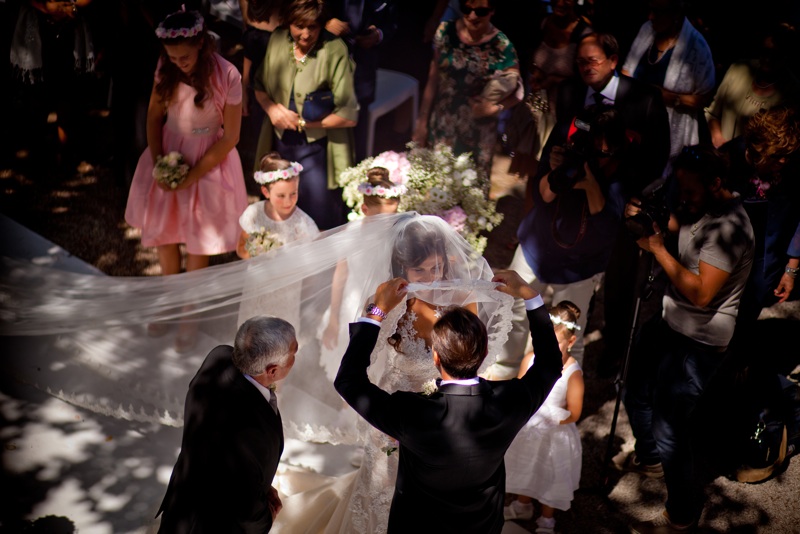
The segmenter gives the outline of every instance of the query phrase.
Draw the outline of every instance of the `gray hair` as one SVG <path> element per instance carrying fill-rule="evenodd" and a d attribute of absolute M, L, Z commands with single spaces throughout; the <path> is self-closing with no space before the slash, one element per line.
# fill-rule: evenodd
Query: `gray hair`
<path fill-rule="evenodd" d="M 296 340 L 295 329 L 291 324 L 280 318 L 268 316 L 256 316 L 249 319 L 242 324 L 236 334 L 232 358 L 233 363 L 241 372 L 252 376 L 256 376 L 264 372 L 269 365 L 283 366 L 288 362 L 291 346 Z"/>

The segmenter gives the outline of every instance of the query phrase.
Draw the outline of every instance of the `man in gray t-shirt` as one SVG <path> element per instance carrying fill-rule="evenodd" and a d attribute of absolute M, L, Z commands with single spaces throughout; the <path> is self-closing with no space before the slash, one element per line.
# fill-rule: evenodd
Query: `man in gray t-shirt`
<path fill-rule="evenodd" d="M 654 234 L 637 240 L 640 247 L 653 255 L 670 281 L 663 299 L 663 315 L 657 324 L 644 326 L 632 357 L 624 400 L 636 441 L 635 453 L 615 456 L 615 467 L 652 476 L 664 476 L 668 492 L 665 512 L 656 519 L 633 525 L 634 533 L 675 532 L 693 528 L 697 524 L 704 505 L 703 489 L 692 448 L 690 418 L 707 384 L 719 366 L 733 334 L 739 302 L 753 262 L 754 233 L 738 195 L 725 188 L 726 166 L 714 150 L 690 145 L 673 162 L 674 182 L 680 202 L 669 222 L 669 234 L 678 234 L 677 249 L 672 252 L 665 245 L 662 230 L 654 226 Z M 639 210 L 630 204 L 625 213 L 629 216 Z"/>
<path fill-rule="evenodd" d="M 730 198 L 723 201 L 714 212 L 707 213 L 694 223 L 681 225 L 678 234 L 679 263 L 701 283 L 711 280 L 723 282 L 714 295 L 713 288 L 707 291 L 708 301 L 692 298 L 694 293 L 691 280 L 683 285 L 685 293 L 680 289 L 683 276 L 668 286 L 663 301 L 663 318 L 672 329 L 700 343 L 717 347 L 727 346 L 733 334 L 739 303 L 753 259 L 754 234 L 738 193 L 732 193 Z M 703 270 L 713 270 L 719 272 L 703 281 Z"/>

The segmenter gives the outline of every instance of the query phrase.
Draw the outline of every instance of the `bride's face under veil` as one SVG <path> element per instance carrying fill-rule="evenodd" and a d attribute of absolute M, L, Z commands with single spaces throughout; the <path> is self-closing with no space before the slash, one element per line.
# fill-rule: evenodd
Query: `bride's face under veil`
<path fill-rule="evenodd" d="M 443 259 L 440 255 L 433 254 L 420 264 L 415 266 L 405 268 L 406 278 L 409 283 L 416 283 L 429 284 L 443 279 Z"/>
<path fill-rule="evenodd" d="M 490 335 L 490 350 L 485 365 L 492 363 L 511 326 L 511 297 L 496 290 L 488 263 L 439 217 L 405 213 L 372 216 L 323 233 L 316 241 L 289 244 L 257 257 L 178 275 L 146 277 L 113 277 L 69 273 L 4 257 L 2 263 L 0 331 L 8 348 L 3 359 L 5 375 L 84 408 L 117 418 L 181 427 L 187 386 L 210 351 L 220 344 L 232 345 L 238 327 L 246 318 L 240 312 L 246 302 L 263 301 L 265 305 L 253 314 L 276 315 L 293 323 L 299 346 L 293 371 L 281 383 L 278 398 L 286 436 L 319 442 L 352 443 L 355 435 L 337 422 L 344 404 L 331 383 L 348 343 L 348 324 L 360 317 L 378 285 L 398 275 L 407 265 L 408 295 L 437 306 L 474 304 Z M 321 333 L 329 322 L 336 267 L 345 262 L 348 274 L 338 315 L 340 338 L 325 369 Z M 196 326 L 196 346 L 184 354 L 175 352 L 175 334 L 186 323 Z M 406 305 L 399 305 L 382 325 L 381 340 L 389 336 Z M 147 325 L 153 323 L 168 325 L 168 334 L 157 338 L 147 337 Z M 416 259 L 405 259 L 405 252 L 413 252 Z"/>

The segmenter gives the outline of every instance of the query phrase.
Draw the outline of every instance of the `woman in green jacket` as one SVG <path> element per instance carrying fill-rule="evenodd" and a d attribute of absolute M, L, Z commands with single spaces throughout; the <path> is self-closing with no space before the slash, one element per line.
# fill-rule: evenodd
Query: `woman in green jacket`
<path fill-rule="evenodd" d="M 340 172 L 353 164 L 353 128 L 359 115 L 353 80 L 354 66 L 344 41 L 323 30 L 328 17 L 325 5 L 317 0 L 293 0 L 284 7 L 282 18 L 285 26 L 275 31 L 270 40 L 264 60 L 256 73 L 254 85 L 256 99 L 267 114 L 260 133 L 256 156 L 258 162 L 264 154 L 274 150 L 280 153 L 283 158 L 301 163 L 304 170 L 300 189 L 298 206 L 312 217 L 320 229 L 329 229 L 346 222 L 346 207 L 335 179 Z M 307 95 L 318 96 L 325 91 L 332 92 L 332 110 L 322 118 L 309 118 L 311 113 L 304 113 L 304 107 L 311 105 L 306 101 Z"/>

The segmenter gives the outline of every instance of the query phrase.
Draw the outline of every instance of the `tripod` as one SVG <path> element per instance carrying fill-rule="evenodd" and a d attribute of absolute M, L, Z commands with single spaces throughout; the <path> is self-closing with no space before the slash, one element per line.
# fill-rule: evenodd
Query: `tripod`
<path fill-rule="evenodd" d="M 637 270 L 636 295 L 632 318 L 624 358 L 614 381 L 616 392 L 615 406 L 601 473 L 601 488 L 607 489 L 609 478 L 608 468 L 613 454 L 614 440 L 623 391 L 626 381 L 630 357 L 638 323 L 642 302 L 647 300 L 652 296 L 655 277 L 654 269 L 655 263 L 652 255 L 639 248 L 637 262 Z"/>

